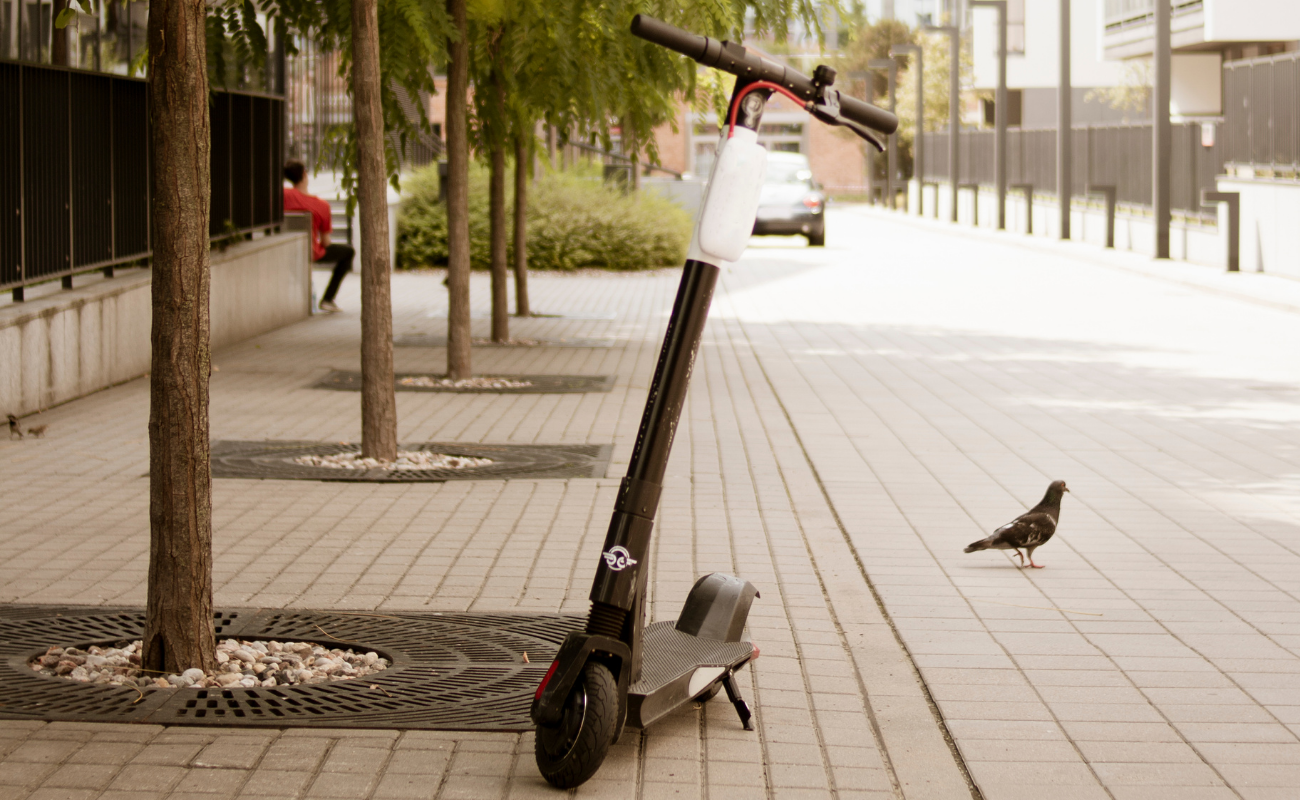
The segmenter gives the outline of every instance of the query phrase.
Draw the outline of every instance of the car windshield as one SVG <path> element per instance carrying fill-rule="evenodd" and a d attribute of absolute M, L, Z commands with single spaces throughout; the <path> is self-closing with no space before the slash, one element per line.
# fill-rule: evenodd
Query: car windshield
<path fill-rule="evenodd" d="M 768 160 L 765 182 L 769 184 L 791 184 L 810 185 L 812 175 L 806 163 L 787 161 Z"/>

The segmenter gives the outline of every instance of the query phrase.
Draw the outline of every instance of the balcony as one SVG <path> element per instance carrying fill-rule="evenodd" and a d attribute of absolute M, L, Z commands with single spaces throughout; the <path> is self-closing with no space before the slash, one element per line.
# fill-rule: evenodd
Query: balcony
<path fill-rule="evenodd" d="M 1150 55 L 1153 51 L 1154 25 L 1154 0 L 1105 0 L 1103 43 L 1106 59 L 1123 59 Z M 1174 49 L 1194 49 L 1205 44 L 1205 0 L 1172 0 L 1171 42 Z"/>
<path fill-rule="evenodd" d="M 1233 44 L 1294 41 L 1300 38 L 1300 4 L 1292 0 L 1164 0 L 1171 3 L 1171 44 L 1175 52 L 1218 52 Z M 1113 60 L 1150 56 L 1153 51 L 1155 0 L 1105 0 L 1102 23 L 1102 40 L 1105 58 Z"/>

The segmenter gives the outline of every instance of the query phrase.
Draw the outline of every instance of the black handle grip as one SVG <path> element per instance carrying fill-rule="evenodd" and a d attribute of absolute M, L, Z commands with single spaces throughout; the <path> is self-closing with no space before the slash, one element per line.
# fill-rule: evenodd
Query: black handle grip
<path fill-rule="evenodd" d="M 632 20 L 631 31 L 634 35 L 687 56 L 706 66 L 729 72 L 746 80 L 764 80 L 779 84 L 805 101 L 818 101 L 818 87 L 806 76 L 791 68 L 760 57 L 733 43 L 722 42 L 694 34 L 649 16 L 638 14 Z M 840 94 L 839 99 L 841 113 L 844 117 L 887 134 L 892 133 L 898 128 L 899 120 L 894 114 L 857 99 Z"/>
<path fill-rule="evenodd" d="M 634 35 L 687 56 L 698 61 L 704 55 L 708 41 L 706 37 L 694 34 L 662 21 L 642 14 L 636 14 L 632 20 L 631 31 Z"/>
<path fill-rule="evenodd" d="M 839 98 L 841 115 L 851 120 L 888 135 L 894 133 L 899 125 L 899 119 L 895 114 L 860 100 L 841 93 Z"/>

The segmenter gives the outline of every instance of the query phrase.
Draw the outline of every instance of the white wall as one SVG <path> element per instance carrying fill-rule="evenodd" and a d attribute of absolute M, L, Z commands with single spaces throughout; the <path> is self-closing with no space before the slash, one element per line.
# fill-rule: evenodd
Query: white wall
<path fill-rule="evenodd" d="M 1300 217 L 1300 185 L 1283 181 L 1221 178 L 1216 181 L 1219 191 L 1240 192 L 1240 269 L 1244 272 L 1266 272 L 1300 279 L 1300 227 L 1295 223 Z"/>
<path fill-rule="evenodd" d="M 1175 116 L 1216 116 L 1222 113 L 1222 68 L 1221 57 L 1218 53 L 1174 54 L 1171 58 L 1171 92 L 1170 113 Z"/>
<path fill-rule="evenodd" d="M 1295 0 L 1204 0 L 1205 41 L 1218 42 L 1247 41 L 1279 41 L 1300 39 L 1300 3 Z"/>
<path fill-rule="evenodd" d="M 55 293 L 24 303 L 0 307 L 0 414 L 28 414 L 146 374 L 150 364 L 151 288 L 149 271 L 134 271 L 126 275 L 100 281 L 81 289 Z M 224 253 L 213 252 L 210 309 L 212 347 L 221 347 L 306 317 L 310 314 L 310 274 L 306 234 L 297 233 L 267 237 L 232 247 Z"/>
<path fill-rule="evenodd" d="M 1058 4 L 1053 0 L 1025 0 L 1025 51 L 1023 55 L 1011 54 L 1008 58 L 1008 88 L 1055 88 L 1058 84 L 1059 21 Z M 1123 65 L 1102 60 L 1098 22 L 1104 0 L 1073 0 L 1071 7 L 1071 79 L 1075 87 L 1115 86 L 1121 84 L 1124 73 Z M 972 12 L 973 53 L 976 88 L 995 88 L 997 83 L 997 13 L 994 9 L 974 8 Z"/>

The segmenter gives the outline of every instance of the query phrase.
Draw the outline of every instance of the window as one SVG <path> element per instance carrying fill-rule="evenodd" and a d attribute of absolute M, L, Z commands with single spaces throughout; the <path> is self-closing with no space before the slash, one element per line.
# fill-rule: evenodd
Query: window
<path fill-rule="evenodd" d="M 1007 127 L 1021 127 L 1023 111 L 1023 90 L 1017 89 L 1007 89 Z M 981 99 L 984 125 L 990 128 L 996 124 L 996 105 L 993 99 Z"/>
<path fill-rule="evenodd" d="M 1025 0 L 1007 0 L 1007 49 L 1009 54 L 1025 54 Z"/>

